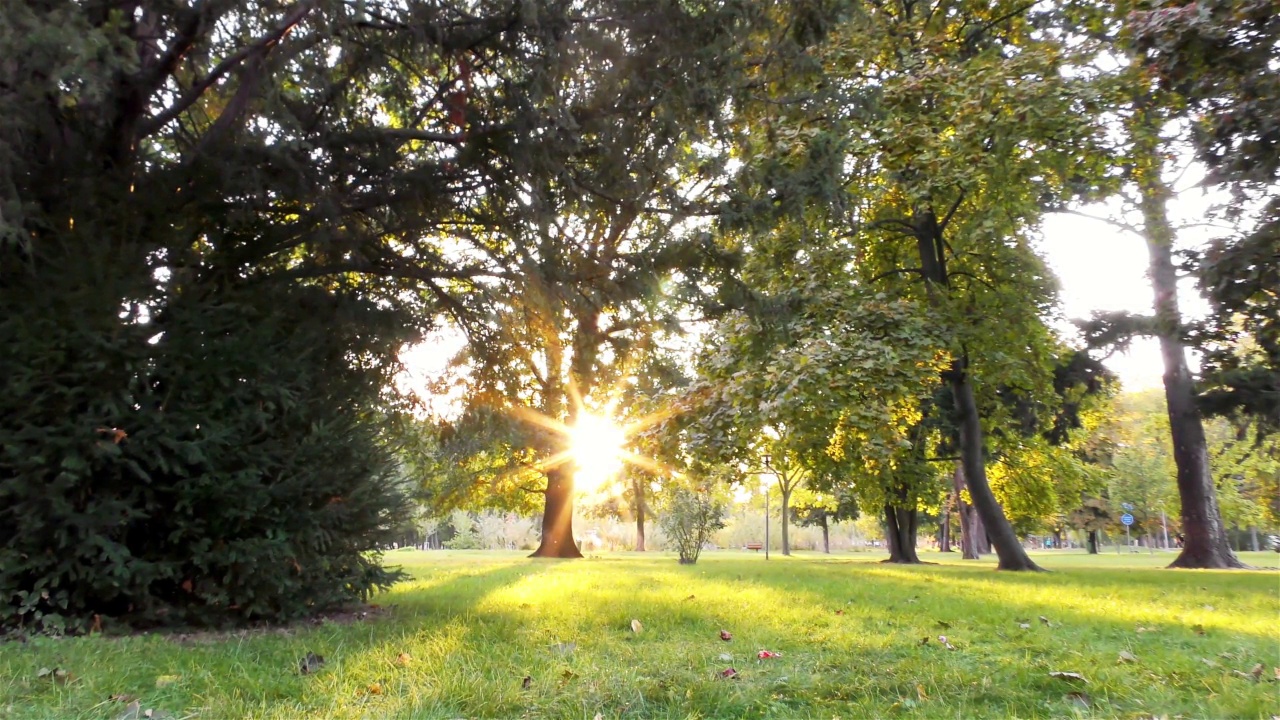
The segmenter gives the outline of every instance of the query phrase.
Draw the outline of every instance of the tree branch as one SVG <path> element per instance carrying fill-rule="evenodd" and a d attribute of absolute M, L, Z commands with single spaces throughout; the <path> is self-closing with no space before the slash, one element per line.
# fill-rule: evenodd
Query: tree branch
<path fill-rule="evenodd" d="M 318 0 L 303 0 L 296 4 L 275 29 L 219 62 L 207 75 L 188 89 L 169 107 L 143 126 L 139 136 L 145 137 L 157 131 L 178 117 L 202 97 L 205 92 L 227 74 L 251 56 L 263 54 L 276 44 L 310 13 Z"/>

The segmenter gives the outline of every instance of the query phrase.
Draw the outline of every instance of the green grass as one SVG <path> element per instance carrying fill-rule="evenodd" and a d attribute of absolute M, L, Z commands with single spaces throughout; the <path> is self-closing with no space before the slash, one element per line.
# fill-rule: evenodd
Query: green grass
<path fill-rule="evenodd" d="M 181 639 L 173 636 L 99 637 L 0 644 L 0 719 L 117 718 L 126 707 L 109 696 L 124 693 L 178 718 L 595 718 L 1072 718 L 1269 718 L 1280 713 L 1280 622 L 1280 574 L 1275 570 L 1235 573 L 1157 570 L 1170 556 L 1047 553 L 1036 556 L 1053 574 L 993 573 L 990 562 L 901 567 L 875 564 L 878 554 L 774 556 L 768 563 L 752 552 L 711 552 L 695 567 L 678 566 L 669 555 L 614 554 L 580 561 L 530 561 L 515 553 L 398 551 L 390 555 L 416 578 L 376 600 L 394 610 L 366 621 Z M 297 662 L 310 650 L 328 660 L 316 674 L 299 675 Z M 1048 676 L 1051 671 L 1081 672 L 1089 682 L 1079 686 Z M 36 675 L 42 666 L 72 673 L 65 685 Z M 1249 563 L 1275 566 L 1277 554 L 1245 554 Z M 1262 682 L 1238 674 L 1263 663 Z M 778 659 L 756 660 L 761 648 L 783 653 Z M 719 671 L 732 665 L 741 677 L 719 679 Z M 571 653 L 556 652 L 556 643 L 576 643 Z M 721 628 L 734 633 L 731 643 L 717 638 Z M 412 657 L 405 667 L 395 664 L 400 652 Z M 956 649 L 942 647 L 937 636 L 944 634 Z M 639 635 L 631 631 L 632 618 L 644 624 Z M 1137 662 L 1118 662 L 1122 650 Z"/>

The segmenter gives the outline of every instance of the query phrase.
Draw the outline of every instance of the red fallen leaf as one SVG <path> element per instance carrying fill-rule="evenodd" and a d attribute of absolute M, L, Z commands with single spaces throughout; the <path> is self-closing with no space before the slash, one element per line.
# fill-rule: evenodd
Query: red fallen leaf
<path fill-rule="evenodd" d="M 737 679 L 739 675 L 735 668 L 730 667 L 720 672 L 720 677 L 727 679 Z"/>
<path fill-rule="evenodd" d="M 193 584 L 190 579 L 186 579 L 181 583 L 181 587 L 186 593 L 193 593 Z"/>
<path fill-rule="evenodd" d="M 781 653 L 774 652 L 766 650 L 760 650 L 757 655 L 759 659 L 766 659 L 780 657 Z"/>
<path fill-rule="evenodd" d="M 728 631 L 722 629 L 719 633 L 720 639 L 726 642 L 732 640 L 732 634 Z"/>
<path fill-rule="evenodd" d="M 844 610 L 840 609 L 842 610 L 836 610 L 835 613 L 837 615 L 842 615 L 844 614 Z"/>

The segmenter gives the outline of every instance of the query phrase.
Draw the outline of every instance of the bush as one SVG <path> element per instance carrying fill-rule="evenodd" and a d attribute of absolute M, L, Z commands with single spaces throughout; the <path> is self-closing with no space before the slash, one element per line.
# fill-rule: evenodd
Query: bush
<path fill-rule="evenodd" d="M 367 596 L 400 576 L 381 566 L 376 548 L 389 544 L 409 508 L 394 481 L 395 460 L 388 442 L 391 419 L 384 390 L 395 370 L 395 351 L 406 338 L 403 318 L 370 302 L 313 287 L 171 286 L 142 313 L 121 313 L 119 299 L 138 289 L 111 286 L 127 274 L 93 267 L 99 283 L 80 281 L 74 263 L 56 270 L 20 268 L 0 279 L 0 367 L 5 383 L 0 399 L 0 627 L 52 631 L 85 629 L 98 615 L 138 625 L 160 623 L 223 624 L 258 619 L 282 620 Z"/>
<path fill-rule="evenodd" d="M 725 503 L 714 497 L 703 488 L 693 488 L 678 484 L 664 489 L 660 497 L 658 523 L 667 537 L 668 543 L 678 551 L 680 564 L 695 564 L 702 548 L 711 538 L 716 531 L 724 527 L 727 510 Z"/>

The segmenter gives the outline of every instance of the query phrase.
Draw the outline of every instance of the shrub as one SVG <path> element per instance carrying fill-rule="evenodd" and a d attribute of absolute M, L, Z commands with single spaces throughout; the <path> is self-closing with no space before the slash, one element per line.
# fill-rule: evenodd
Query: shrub
<path fill-rule="evenodd" d="M 659 525 L 667 537 L 668 544 L 677 550 L 680 564 L 695 564 L 702 548 L 711 538 L 716 531 L 724 527 L 727 510 L 725 503 L 702 488 L 687 487 L 681 483 L 663 489 L 659 502 Z"/>
<path fill-rule="evenodd" d="M 150 304 L 149 317 L 120 312 L 109 270 L 99 285 L 77 284 L 73 267 L 60 272 L 9 274 L 0 297 L 0 370 L 6 380 L 0 399 L 0 627 L 53 631 L 85 629 L 97 615 L 137 624 L 170 623 L 213 624 L 298 617 L 327 606 L 360 599 L 398 579 L 398 572 L 381 567 L 376 548 L 389 544 L 408 507 L 395 482 L 386 386 L 395 369 L 394 352 L 406 338 L 401 317 L 370 302 L 313 287 L 186 287 Z M 95 310 L 92 293 L 107 296 Z"/>

